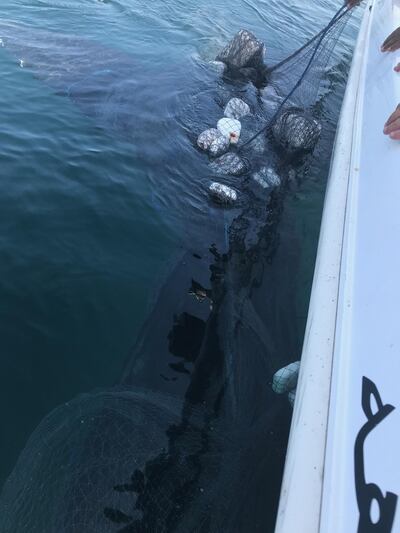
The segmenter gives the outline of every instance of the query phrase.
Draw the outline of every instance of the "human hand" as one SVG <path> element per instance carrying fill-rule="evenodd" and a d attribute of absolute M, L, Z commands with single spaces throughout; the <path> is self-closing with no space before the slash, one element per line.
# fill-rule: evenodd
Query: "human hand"
<path fill-rule="evenodd" d="M 383 131 L 385 135 L 389 135 L 390 139 L 400 140 L 400 103 L 394 112 L 390 116 L 386 123 Z"/>
<path fill-rule="evenodd" d="M 400 63 L 399 63 L 394 67 L 394 71 L 396 72 L 400 72 Z"/>
<path fill-rule="evenodd" d="M 394 51 L 400 48 L 400 28 L 398 28 L 390 34 L 384 42 L 381 47 L 381 51 L 383 52 L 390 51 L 388 52 Z"/>
<path fill-rule="evenodd" d="M 350 9 L 360 4 L 362 0 L 346 0 L 346 2 L 345 2 L 348 8 L 350 8 Z"/>

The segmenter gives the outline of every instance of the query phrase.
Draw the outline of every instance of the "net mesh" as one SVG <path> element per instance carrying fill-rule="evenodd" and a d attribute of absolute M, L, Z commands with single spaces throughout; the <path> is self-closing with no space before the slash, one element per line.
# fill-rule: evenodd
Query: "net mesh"
<path fill-rule="evenodd" d="M 264 76 L 263 83 L 268 85 L 274 91 L 279 103 L 278 107 L 268 110 L 266 107 L 265 125 L 244 143 L 244 147 L 248 146 L 262 134 L 269 134 L 278 120 L 281 116 L 278 139 L 286 137 L 295 139 L 298 145 L 306 151 L 314 147 L 317 138 L 315 128 L 310 127 L 311 121 L 306 120 L 312 116 L 312 108 L 316 103 L 321 84 L 325 74 L 327 66 L 333 50 L 342 32 L 352 10 L 343 5 L 338 11 L 324 29 L 311 39 L 297 51 L 276 65 L 265 70 L 261 70 Z M 296 114 L 301 117 L 305 117 L 303 131 L 299 124 L 295 124 L 287 118 Z"/>
<path fill-rule="evenodd" d="M 265 70 L 263 63 L 263 59 L 265 51 L 265 45 L 250 32 L 246 30 L 241 30 L 235 37 L 220 53 L 216 59 L 226 64 L 232 75 L 246 78 L 247 77 L 256 82 L 261 80 Z"/>
<path fill-rule="evenodd" d="M 181 403 L 168 395 L 148 391 L 115 389 L 83 395 L 57 409 L 45 418 L 33 434 L 3 489 L 0 502 L 0 531 L 10 533 L 147 533 L 225 531 L 233 531 L 242 504 L 230 498 L 232 488 L 237 493 L 252 482 L 253 474 L 246 466 L 257 450 L 253 432 L 242 434 L 235 430 L 224 428 L 210 416 L 210 410 L 204 407 L 182 407 Z"/>
<path fill-rule="evenodd" d="M 221 135 L 215 142 L 217 150 L 198 141 L 197 145 L 211 156 L 210 168 L 215 177 L 228 176 L 249 175 L 251 171 L 254 176 L 264 175 L 268 170 L 264 161 L 274 159 L 275 171 L 302 160 L 303 156 L 314 149 L 322 133 L 322 126 L 316 115 L 318 99 L 321 92 L 321 85 L 329 83 L 327 73 L 330 59 L 352 10 L 343 5 L 323 29 L 298 50 L 273 66 L 265 64 L 265 45 L 247 30 L 241 30 L 217 57 L 225 66 L 223 80 L 237 89 L 229 92 L 229 99 L 222 97 L 221 106 L 224 110 L 225 118 L 218 122 L 218 128 Z M 219 127 L 222 122 L 229 122 L 233 117 L 241 124 L 236 128 L 234 143 L 225 130 Z M 232 159 L 225 156 L 228 151 L 233 151 L 244 160 L 238 173 L 239 164 L 231 165 Z M 239 185 L 244 197 L 250 192 L 244 179 Z M 231 187 L 238 187 L 237 183 L 223 178 L 220 182 Z M 248 88 L 248 81 L 252 81 L 256 89 L 255 96 Z M 205 132 L 198 137 L 201 142 Z"/>
<path fill-rule="evenodd" d="M 47 417 L 33 434 L 3 490 L 0 505 L 1 522 L 0 531 L 17 533 L 72 532 L 98 533 L 117 530 L 141 517 L 140 508 L 147 509 L 146 493 L 141 485 L 145 484 L 145 475 L 142 470 L 149 458 L 167 454 L 167 438 L 165 431 L 168 425 L 179 422 L 176 406 L 168 399 L 150 393 L 109 391 L 80 397 L 56 410 Z M 173 480 L 163 479 L 162 483 L 164 492 L 157 500 L 158 509 L 154 508 L 154 518 L 163 515 L 163 508 L 168 506 L 169 491 L 174 491 Z"/>

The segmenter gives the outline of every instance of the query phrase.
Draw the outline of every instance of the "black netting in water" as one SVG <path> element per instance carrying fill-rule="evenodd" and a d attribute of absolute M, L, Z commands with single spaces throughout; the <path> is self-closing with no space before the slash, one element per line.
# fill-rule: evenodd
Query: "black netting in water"
<path fill-rule="evenodd" d="M 279 104 L 266 119 L 265 125 L 257 132 L 256 137 L 263 133 L 269 134 L 277 121 L 278 123 L 273 136 L 281 147 L 288 149 L 289 155 L 294 152 L 309 151 L 314 147 L 319 137 L 318 128 L 312 125 L 312 109 L 316 102 L 322 81 L 333 50 L 339 39 L 350 15 L 351 11 L 344 5 L 335 15 L 328 25 L 302 47 L 287 58 L 276 65 L 268 67 L 263 82 L 276 92 Z"/>
<path fill-rule="evenodd" d="M 292 107 L 280 113 L 277 118 L 272 127 L 273 137 L 277 144 L 285 150 L 287 154 L 294 153 L 300 150 L 309 151 L 313 149 L 318 141 L 321 133 L 322 127 L 318 121 L 310 116 L 307 116 L 301 108 Z"/>
<path fill-rule="evenodd" d="M 250 32 L 242 29 L 235 37 L 220 53 L 216 59 L 226 64 L 231 73 L 238 76 L 251 79 L 256 82 L 261 82 L 266 70 L 264 63 L 265 46 L 263 42 L 258 39 Z"/>
<path fill-rule="evenodd" d="M 4 488 L 0 504 L 0 531 L 10 533 L 65 533 L 104 533 L 114 531 L 148 532 L 169 530 L 177 525 L 186 507 L 188 494 L 194 500 L 199 496 L 206 502 L 217 495 L 203 479 L 206 489 L 202 491 L 199 462 L 207 455 L 210 460 L 218 451 L 218 439 L 207 439 L 195 422 L 183 424 L 179 416 L 179 404 L 169 397 L 154 393 L 117 390 L 84 395 L 57 409 L 42 422 L 33 435 Z M 213 475 L 218 478 L 217 463 Z"/>
<path fill-rule="evenodd" d="M 335 15 L 327 26 L 298 50 L 285 59 L 274 66 L 265 67 L 264 63 L 260 63 L 257 78 L 261 84 L 269 88 L 269 94 L 279 103 L 274 107 L 264 106 L 264 125 L 250 139 L 246 139 L 240 149 L 247 147 L 261 135 L 271 133 L 276 123 L 279 122 L 273 133 L 273 137 L 279 146 L 285 149 L 289 156 L 298 153 L 310 151 L 315 145 L 318 140 L 321 127 L 313 126 L 312 109 L 316 102 L 322 81 L 333 50 L 352 11 L 344 5 Z M 229 61 L 226 67 L 230 73 Z M 234 77 L 235 73 L 233 69 L 231 73 Z"/>
<path fill-rule="evenodd" d="M 167 454 L 168 445 L 166 429 L 179 421 L 176 405 L 168 399 L 156 394 L 136 392 L 110 391 L 82 396 L 52 412 L 40 425 L 31 437 L 12 474 L 5 485 L 0 502 L 0 531 L 10 533 L 78 532 L 87 533 L 97 533 L 115 531 L 142 516 L 139 509 L 152 504 L 154 512 L 154 520 L 168 512 L 169 499 L 177 487 L 177 479 L 160 479 L 163 473 L 157 474 L 158 464 L 146 467 L 151 471 L 144 472 L 147 459 L 161 457 Z M 156 502 L 148 502 L 144 484 L 151 478 L 155 484 L 161 484 L 164 490 Z M 149 531 L 158 529 L 149 526 Z"/>
<path fill-rule="evenodd" d="M 242 434 L 235 428 L 222 430 L 221 424 L 214 423 L 206 407 L 189 408 L 181 415 L 181 404 L 169 396 L 149 391 L 132 391 L 117 389 L 84 395 L 60 407 L 47 416 L 33 434 L 3 489 L 0 505 L 0 531 L 10 533 L 157 533 L 174 531 L 183 533 L 209 531 L 234 531 L 236 521 L 244 504 L 232 498 L 232 490 L 237 493 L 258 479 L 246 465 L 253 457 L 259 444 L 250 433 Z"/>

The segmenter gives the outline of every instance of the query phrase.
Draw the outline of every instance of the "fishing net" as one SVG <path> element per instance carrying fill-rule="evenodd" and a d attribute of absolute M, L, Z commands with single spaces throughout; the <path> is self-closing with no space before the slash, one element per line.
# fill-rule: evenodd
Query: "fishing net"
<path fill-rule="evenodd" d="M 290 56 L 273 66 L 265 65 L 265 45 L 249 31 L 241 30 L 215 59 L 224 63 L 226 68 L 224 76 L 226 80 L 251 80 L 257 86 L 264 101 L 262 106 L 257 105 L 252 119 L 243 122 L 242 137 L 239 147 L 239 151 L 247 154 L 250 160 L 255 162 L 254 148 L 256 152 L 260 135 L 269 136 L 274 140 L 275 145 L 282 149 L 285 156 L 298 155 L 312 150 L 318 141 L 322 126 L 313 116 L 313 111 L 332 51 L 341 35 L 351 11 L 344 5 L 338 11 L 326 27 Z M 248 104 L 237 98 L 231 98 L 225 109 L 225 117 L 240 119 L 250 114 Z M 261 118 L 263 125 L 257 129 L 256 120 Z M 219 128 L 221 134 L 225 133 Z"/>
<path fill-rule="evenodd" d="M 292 108 L 280 113 L 272 127 L 273 136 L 275 140 L 288 154 L 295 153 L 300 150 L 309 151 L 314 148 L 319 139 L 322 127 L 320 123 L 313 118 L 306 116 L 301 108 Z"/>
<path fill-rule="evenodd" d="M 234 530 L 234 521 L 240 504 L 231 500 L 227 486 L 234 487 L 236 491 L 250 483 L 253 473 L 245 467 L 247 459 L 254 455 L 254 442 L 251 436 L 224 432 L 223 440 L 218 426 L 207 416 L 206 409 L 192 409 L 181 415 L 181 404 L 171 397 L 150 391 L 132 391 L 116 389 L 81 396 L 57 409 L 44 419 L 30 439 L 13 472 L 4 487 L 0 503 L 0 531 L 10 533 L 144 533 L 178 531 L 183 533 L 192 532 Z"/>
<path fill-rule="evenodd" d="M 216 59 L 226 64 L 230 71 L 236 75 L 250 78 L 256 81 L 261 80 L 265 69 L 263 61 L 265 50 L 265 45 L 250 32 L 242 29 L 235 37 L 221 52 Z"/>
<path fill-rule="evenodd" d="M 351 12 L 346 6 L 342 6 L 337 12 L 325 28 L 294 53 L 274 66 L 267 68 L 264 81 L 276 94 L 279 104 L 266 118 L 265 125 L 250 139 L 244 145 L 248 145 L 263 133 L 268 134 L 272 132 L 276 142 L 282 147 L 287 149 L 289 154 L 295 152 L 308 151 L 314 147 L 319 137 L 321 127 L 312 116 L 312 109 L 317 100 L 321 84 L 324 78 L 329 61 L 332 56 L 332 52 L 342 33 Z"/>
<path fill-rule="evenodd" d="M 320 33 L 294 54 L 274 67 L 263 67 L 260 52 L 264 47 L 247 33 L 240 34 L 240 45 L 251 48 L 244 53 L 238 46 L 228 46 L 219 59 L 235 54 L 237 63 L 225 73 L 226 82 L 238 75 L 256 81 L 261 95 L 257 114 L 241 116 L 242 130 L 237 152 L 213 161 L 212 172 L 222 183 L 239 191 L 237 196 L 225 193 L 234 206 L 224 214 L 224 235 L 215 236 L 207 249 L 184 255 L 166 281 L 126 367 L 119 389 L 84 395 L 52 412 L 31 436 L 0 496 L 0 533 L 206 533 L 271 531 L 274 526 L 278 495 L 271 494 L 270 486 L 281 479 L 290 419 L 290 407 L 287 399 L 276 396 L 271 387 L 272 376 L 296 354 L 295 311 L 289 312 L 284 303 L 291 300 L 293 243 L 281 244 L 278 229 L 283 206 L 283 190 L 290 173 L 282 156 L 275 168 L 265 167 L 265 142 L 285 150 L 289 147 L 311 149 L 321 127 L 312 112 L 332 49 L 340 36 L 349 12 L 343 7 Z M 157 393 L 137 388 L 142 383 L 155 384 Z M 201 143 L 215 142 L 215 131 L 203 136 Z M 233 104 L 231 111 L 236 117 L 247 108 Z M 182 391 L 181 400 L 171 398 L 170 389 Z"/>
<path fill-rule="evenodd" d="M 110 391 L 83 396 L 57 409 L 44 419 L 32 436 L 3 490 L 0 505 L 0 530 L 9 533 L 79 532 L 94 533 L 117 530 L 138 517 L 140 505 L 143 509 L 147 504 L 144 488 L 145 475 L 142 470 L 148 458 L 167 452 L 167 437 L 165 433 L 169 424 L 178 423 L 176 407 L 167 399 L 150 393 Z M 159 498 L 158 516 L 168 499 L 165 479 L 163 485 L 165 499 Z M 139 506 L 135 511 L 138 495 L 142 495 Z M 154 463 L 152 476 L 157 468 Z M 168 484 L 174 490 L 172 480 Z"/>
<path fill-rule="evenodd" d="M 234 192 L 245 201 L 252 195 L 248 185 L 255 181 L 265 189 L 269 189 L 268 180 L 258 178 L 272 172 L 285 173 L 289 165 L 301 162 L 305 155 L 314 149 L 322 134 L 323 126 L 317 115 L 319 95 L 327 91 L 329 60 L 352 11 L 343 5 L 324 28 L 293 54 L 273 65 L 269 64 L 268 54 L 264 44 L 248 30 L 240 30 L 216 58 L 225 65 L 223 79 L 232 90 L 226 91 L 227 97 L 221 96 L 221 105 L 225 118 L 219 120 L 216 127 L 199 134 L 197 146 L 208 153 L 211 159 L 210 167 L 214 180 L 209 189 L 210 196 L 215 199 L 215 182 L 233 189 L 231 196 L 222 193 L 216 201 L 232 206 L 230 199 Z M 225 176 L 244 176 L 241 182 Z M 204 139 L 212 139 L 211 143 L 204 142 Z M 237 158 L 229 156 L 234 151 Z M 284 176 L 281 183 L 286 181 Z"/>

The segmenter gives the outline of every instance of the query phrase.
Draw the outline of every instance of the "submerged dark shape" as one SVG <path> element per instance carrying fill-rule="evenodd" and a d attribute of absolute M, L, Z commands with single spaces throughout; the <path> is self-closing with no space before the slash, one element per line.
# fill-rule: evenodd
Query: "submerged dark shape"
<path fill-rule="evenodd" d="M 250 31 L 244 30 L 240 30 L 234 37 L 230 43 L 217 55 L 216 60 L 225 63 L 230 75 L 247 78 L 255 82 L 260 82 L 265 78 L 266 72 L 266 67 L 264 63 L 265 47 L 264 43 L 253 35 Z"/>
<path fill-rule="evenodd" d="M 68 98 L 86 115 L 94 119 L 97 125 L 118 133 L 125 138 L 135 138 L 136 144 L 146 137 L 146 131 L 141 132 L 141 136 L 137 136 L 137 118 L 134 111 L 139 102 L 139 96 L 145 88 L 139 82 L 148 68 L 141 58 L 105 44 L 92 41 L 73 34 L 51 32 L 19 23 L 0 21 L 0 37 L 4 45 L 0 49 L 2 54 L 8 55 L 14 59 L 35 77 L 39 79 L 59 96 Z M 148 101 L 155 115 L 157 115 L 157 101 L 152 102 L 147 98 L 140 98 L 142 107 Z M 162 84 L 161 80 L 152 82 Z"/>

